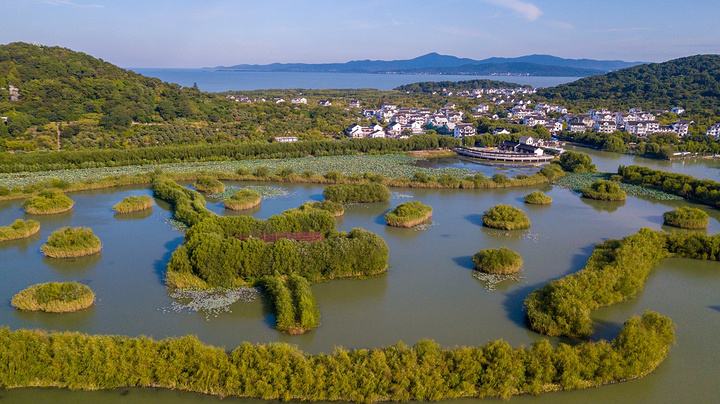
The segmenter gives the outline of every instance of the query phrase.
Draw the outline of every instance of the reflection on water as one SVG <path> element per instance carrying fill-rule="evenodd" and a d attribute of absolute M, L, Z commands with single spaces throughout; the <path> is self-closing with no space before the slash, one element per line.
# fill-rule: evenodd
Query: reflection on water
<path fill-rule="evenodd" d="M 182 241 L 184 236 L 166 223 L 171 214 L 163 201 L 141 220 L 119 220 L 109 208 L 129 194 L 152 194 L 144 188 L 82 192 L 71 194 L 77 205 L 72 216 L 41 217 L 41 235 L 18 244 L 0 244 L 0 295 L 7 303 L 13 294 L 33 283 L 60 280 L 77 280 L 90 284 L 99 299 L 94 309 L 73 314 L 19 313 L 6 304 L 0 306 L 0 324 L 15 328 L 36 328 L 80 331 L 95 334 L 146 335 L 160 337 L 194 334 L 205 342 L 230 348 L 242 342 L 290 342 L 309 352 L 328 352 L 338 345 L 350 348 L 389 345 L 401 340 L 409 344 L 429 337 L 446 346 L 477 345 L 500 337 L 515 345 L 529 344 L 541 337 L 527 329 L 521 304 L 528 293 L 545 283 L 582 268 L 594 245 L 606 239 L 623 237 L 643 227 L 662 228 L 661 213 L 687 203 L 680 201 L 655 201 L 632 198 L 609 209 L 561 187 L 541 186 L 555 201 L 547 207 L 524 206 L 521 197 L 537 188 L 485 190 L 394 190 L 407 197 L 385 203 L 347 206 L 345 216 L 337 221 L 340 230 L 364 227 L 384 237 L 390 249 L 390 270 L 381 276 L 362 280 L 339 280 L 312 285 L 321 313 L 321 327 L 303 336 L 287 336 L 274 330 L 272 314 L 262 299 L 232 304 L 230 311 L 208 319 L 201 313 L 162 311 L 173 304 L 162 281 L 169 256 Z M 513 399 L 554 402 L 572 401 L 703 402 L 720 394 L 715 377 L 720 371 L 720 317 L 718 313 L 720 281 L 720 263 L 667 259 L 653 274 L 638 298 L 599 312 L 596 337 L 611 336 L 628 317 L 650 308 L 668 315 L 678 323 L 678 343 L 667 360 L 656 373 L 639 381 L 583 391 Z M 5 400 L 24 403 L 53 401 L 66 402 L 218 402 L 213 398 L 192 394 L 144 389 L 86 393 L 47 389 L 25 389 L 0 393 Z M 67 225 L 92 227 L 103 243 L 103 253 L 83 260 L 53 261 L 44 258 L 38 249 L 54 229 Z M 520 252 L 525 262 L 521 280 L 502 282 L 491 292 L 472 276 L 470 257 L 481 248 L 507 247 Z M 434 207 L 432 225 L 421 231 L 387 227 L 382 217 L 390 208 L 413 198 Z M 484 228 L 481 224 L 481 213 L 499 202 L 524 208 L 533 222 L 529 231 L 507 232 Z M 267 199 L 251 215 L 263 219 L 323 194 L 320 186 L 280 184 L 286 195 Z M 0 202 L 0 224 L 22 216 L 21 202 Z M 708 233 L 719 232 L 718 212 L 704 208 L 713 216 Z M 220 200 L 207 204 L 213 211 L 226 214 Z M 223 400 L 233 402 L 253 400 Z"/>

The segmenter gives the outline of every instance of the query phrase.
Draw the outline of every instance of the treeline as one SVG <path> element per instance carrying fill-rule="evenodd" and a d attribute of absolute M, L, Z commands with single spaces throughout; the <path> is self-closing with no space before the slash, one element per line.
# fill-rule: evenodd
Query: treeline
<path fill-rule="evenodd" d="M 692 127 L 691 133 L 681 139 L 674 134 L 652 134 L 644 138 L 639 138 L 626 132 L 616 132 L 612 134 L 600 134 L 592 132 L 576 133 L 564 132 L 559 135 L 560 139 L 579 143 L 590 147 L 613 152 L 634 154 L 649 158 L 660 159 L 671 159 L 675 152 L 686 152 L 704 154 L 720 154 L 720 142 L 706 136 L 704 132 L 705 128 Z"/>
<path fill-rule="evenodd" d="M 699 179 L 683 174 L 679 174 L 656 170 L 640 166 L 619 166 L 618 173 L 624 182 L 653 188 L 691 200 L 699 202 L 716 208 L 720 207 L 720 183 L 712 180 L 703 179 Z"/>
<path fill-rule="evenodd" d="M 320 314 L 310 287 L 308 280 L 296 274 L 291 274 L 287 277 L 275 276 L 266 276 L 260 282 L 269 296 L 275 313 L 277 329 L 293 335 L 301 334 L 319 326 Z"/>
<path fill-rule="evenodd" d="M 714 260 L 720 259 L 720 236 L 710 236 L 699 234 L 665 233 L 642 228 L 639 232 L 620 240 L 610 240 L 596 246 L 586 265 L 581 271 L 551 282 L 530 294 L 525 301 L 530 328 L 538 332 L 550 336 L 565 336 L 580 337 L 589 336 L 593 330 L 591 314 L 594 310 L 624 301 L 637 295 L 643 288 L 646 280 L 652 269 L 663 259 L 671 254 L 680 257 Z"/>
<path fill-rule="evenodd" d="M 386 270 L 389 252 L 384 240 L 376 235 L 361 229 L 354 229 L 348 233 L 338 233 L 335 229 L 335 221 L 329 212 L 319 209 L 300 210 L 295 209 L 261 220 L 246 216 L 219 217 L 205 208 L 204 200 L 197 192 L 188 190 L 166 178 L 159 177 L 154 182 L 154 192 L 158 198 L 168 201 L 174 207 L 176 219 L 190 226 L 186 234 L 186 242 L 175 250 L 168 264 L 166 280 L 171 287 L 229 287 L 256 282 L 265 276 L 299 274 L 314 282 L 343 277 L 361 277 L 375 275 Z M 262 240 L 265 235 L 307 233 L 320 236 L 320 241 L 299 241 L 289 238 L 283 238 L 271 243 Z"/>
<path fill-rule="evenodd" d="M 672 320 L 656 313 L 649 312 L 627 321 L 615 340 L 582 343 L 573 346 L 562 343 L 555 348 L 545 339 L 526 347 L 514 348 L 501 339 L 482 346 L 442 349 L 436 342 L 424 340 L 410 347 L 401 343 L 383 348 L 348 350 L 338 348 L 331 354 L 307 354 L 290 345 L 279 343 L 264 345 L 242 344 L 230 352 L 201 343 L 196 337 L 171 338 L 158 341 L 146 337 L 90 336 L 78 333 L 48 333 L 35 331 L 0 329 L 0 387 L 61 387 L 79 390 L 114 389 L 128 387 L 154 387 L 216 395 L 259 398 L 269 400 L 344 401 L 365 402 L 500 397 L 593 387 L 641 377 L 655 369 L 666 356 L 674 340 Z"/>
<path fill-rule="evenodd" d="M 474 80 L 454 81 L 424 82 L 420 82 L 407 84 L 396 87 L 395 90 L 403 92 L 414 93 L 434 93 L 446 90 L 455 92 L 459 91 L 481 89 L 523 88 L 529 88 L 532 86 L 495 80 L 479 79 Z"/>
<path fill-rule="evenodd" d="M 289 158 L 294 157 L 340 155 L 363 153 L 386 153 L 454 147 L 459 145 L 458 141 L 452 137 L 432 135 L 419 135 L 404 139 L 363 139 L 331 141 L 317 141 L 286 143 L 273 143 L 261 142 L 182 146 L 168 146 L 115 150 L 90 150 L 20 153 L 0 153 L 0 172 L 40 171 L 79 168 L 107 167 L 180 162 L 189 162 L 215 160 L 233 160 L 257 158 Z"/>
<path fill-rule="evenodd" d="M 333 202 L 345 204 L 346 203 L 361 203 L 384 202 L 389 201 L 391 195 L 389 190 L 385 185 L 377 183 L 372 182 L 361 184 L 343 184 L 331 185 L 324 188 L 323 195 L 325 199 Z"/>

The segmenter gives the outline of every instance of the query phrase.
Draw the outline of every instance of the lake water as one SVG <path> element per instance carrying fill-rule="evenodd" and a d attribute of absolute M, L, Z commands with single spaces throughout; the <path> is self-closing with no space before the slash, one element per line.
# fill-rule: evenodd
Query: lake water
<path fill-rule="evenodd" d="M 283 341 L 292 343 L 309 352 L 328 352 L 338 345 L 350 348 L 382 346 L 432 337 L 444 346 L 475 345 L 502 338 L 515 345 L 528 344 L 542 337 L 526 328 L 521 304 L 529 292 L 552 280 L 582 268 L 594 245 L 608 238 L 621 238 L 643 227 L 662 229 L 662 212 L 688 203 L 681 201 L 654 201 L 631 197 L 624 203 L 589 201 L 562 187 L 538 187 L 555 199 L 552 206 L 524 206 L 521 198 L 533 189 L 467 190 L 422 190 L 394 189 L 391 203 L 350 206 L 337 225 L 342 230 L 361 226 L 384 237 L 390 249 L 390 266 L 387 274 L 367 280 L 342 280 L 312 285 L 321 313 L 321 327 L 303 336 L 287 336 L 273 329 L 273 317 L 260 300 L 234 303 L 232 311 L 207 320 L 203 314 L 167 311 L 172 302 L 161 280 L 169 254 L 182 242 L 182 234 L 167 223 L 172 214 L 161 200 L 151 214 L 127 219 L 115 218 L 110 207 L 127 195 L 152 194 L 148 188 L 132 187 L 70 194 L 77 204 L 69 214 L 35 218 L 42 222 L 41 234 L 30 239 L 0 245 L 0 295 L 6 304 L 0 305 L 0 324 L 15 328 L 33 328 L 80 331 L 95 334 L 147 335 L 157 338 L 195 333 L 204 342 L 231 348 L 244 341 L 259 342 Z M 668 258 L 653 272 L 639 298 L 596 312 L 596 337 L 613 338 L 624 320 L 649 308 L 670 316 L 676 322 L 678 341 L 667 360 L 652 374 L 640 380 L 595 389 L 512 399 L 545 403 L 596 402 L 672 403 L 716 401 L 720 394 L 717 376 L 720 372 L 720 263 Z M 3 402 L 30 403 L 54 401 L 80 403 L 110 402 L 159 403 L 212 402 L 259 402 L 255 400 L 220 399 L 200 395 L 149 389 L 128 389 L 106 392 L 75 392 L 51 389 L 23 389 L 0 392 Z M 9 306 L 10 296 L 32 283 L 75 279 L 91 285 L 98 299 L 93 309 L 72 314 L 21 313 Z M 517 250 L 524 258 L 523 280 L 503 284 L 492 292 L 472 276 L 470 256 L 479 249 L 503 246 Z M 105 246 L 100 256 L 67 261 L 45 259 L 38 249 L 52 231 L 64 225 L 92 227 Z M 322 187 L 314 185 L 271 184 L 280 194 L 266 199 L 252 215 L 263 219 L 322 196 Z M 414 199 L 434 206 L 433 223 L 424 231 L 386 227 L 381 216 L 394 205 Z M 531 230 L 509 234 L 481 227 L 481 212 L 500 202 L 525 208 L 533 223 Z M 0 202 L 0 224 L 24 216 L 20 201 Z M 703 207 L 712 217 L 708 233 L 720 232 L 720 211 Z M 223 215 L 220 201 L 209 201 L 209 208 Z M 597 165 L 612 163 L 598 155 Z M 249 184 L 266 187 L 270 184 Z"/>
<path fill-rule="evenodd" d="M 131 69 L 140 74 L 189 87 L 196 83 L 201 90 L 212 92 L 217 92 L 237 90 L 282 89 L 370 89 L 389 90 L 404 84 L 427 81 L 458 81 L 478 79 L 486 79 L 504 81 L 521 84 L 526 84 L 536 87 L 549 87 L 579 79 L 575 77 L 508 76 L 437 75 L 427 74 L 388 74 L 288 72 L 258 72 L 200 69 L 138 68 Z"/>

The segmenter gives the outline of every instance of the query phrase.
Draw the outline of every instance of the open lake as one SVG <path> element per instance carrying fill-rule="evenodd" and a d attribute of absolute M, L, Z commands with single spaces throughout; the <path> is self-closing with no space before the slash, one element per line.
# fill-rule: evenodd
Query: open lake
<path fill-rule="evenodd" d="M 132 187 L 69 194 L 77 202 L 72 213 L 36 218 L 42 224 L 41 233 L 29 239 L 0 244 L 0 299 L 0 324 L 11 327 L 79 331 L 94 334 L 148 335 L 156 338 L 194 334 L 207 343 L 231 348 L 244 341 L 259 342 L 286 341 L 310 352 L 330 352 L 336 345 L 351 348 L 391 345 L 401 340 L 411 344 L 423 338 L 433 338 L 444 346 L 475 345 L 502 338 L 515 345 L 528 344 L 542 337 L 525 327 L 522 303 L 528 293 L 549 281 L 581 269 L 596 244 L 609 238 L 621 238 L 643 227 L 662 229 L 662 213 L 688 202 L 647 200 L 630 197 L 624 203 L 589 201 L 560 186 L 538 187 L 554 199 L 552 206 L 526 206 L 521 198 L 534 189 L 466 190 L 425 190 L 393 189 L 392 202 L 349 206 L 337 223 L 340 230 L 363 227 L 384 237 L 390 249 L 390 266 L 387 274 L 367 280 L 341 280 L 312 285 L 321 313 L 321 327 L 303 336 L 288 336 L 273 329 L 274 317 L 261 299 L 233 304 L 230 312 L 207 318 L 203 313 L 169 311 L 172 302 L 162 281 L 169 254 L 182 242 L 183 234 L 168 223 L 172 213 L 161 200 L 150 214 L 124 218 L 115 217 L 110 207 L 127 195 L 152 194 L 146 187 Z M 640 380 L 588 390 L 511 399 L 520 402 L 623 402 L 646 403 L 713 402 L 720 396 L 720 338 L 720 263 L 670 258 L 656 268 L 638 298 L 596 312 L 595 338 L 613 338 L 624 320 L 645 310 L 655 310 L 672 317 L 677 327 L 677 342 L 666 361 L 652 374 Z M 25 403 L 47 402 L 114 403 L 259 402 L 255 400 L 218 399 L 199 395 L 152 389 L 132 389 L 104 392 L 75 392 L 51 389 L 0 390 L 2 402 Z M 14 310 L 9 303 L 11 296 L 32 283 L 74 279 L 91 285 L 97 296 L 96 306 L 89 310 L 70 314 L 24 313 Z M 495 290 L 488 290 L 482 282 L 472 277 L 470 256 L 482 248 L 495 248 L 503 246 L 519 251 L 525 262 L 522 280 L 504 282 Z M 44 258 L 38 249 L 54 229 L 65 226 L 90 226 L 103 242 L 103 253 L 94 257 L 63 261 Z M 308 200 L 322 199 L 322 186 L 313 185 L 226 183 L 231 186 L 253 186 L 269 195 L 258 209 L 247 214 L 264 219 Z M 425 230 L 388 228 L 382 215 L 395 204 L 416 199 L 434 207 L 433 224 Z M 510 233 L 482 228 L 480 218 L 483 211 L 500 202 L 522 207 L 533 221 L 531 230 Z M 24 217 L 20 201 L 0 202 L 0 224 Z M 692 167 L 708 177 L 717 176 L 717 165 L 684 165 L 673 162 L 666 169 Z M 708 233 L 720 232 L 720 211 L 699 206 L 712 216 Z M 594 153 L 594 162 L 604 169 L 616 160 Z M 217 213 L 226 214 L 220 201 L 208 200 L 208 206 Z M 628 164 L 643 160 L 627 155 Z M 493 167 L 483 166 L 482 171 L 491 175 Z"/>
<path fill-rule="evenodd" d="M 404 84 L 427 81 L 457 81 L 479 79 L 486 79 L 511 82 L 521 84 L 528 84 L 534 87 L 548 87 L 577 80 L 577 77 L 508 76 L 439 75 L 427 74 L 377 74 L 355 73 L 275 72 L 259 72 L 204 69 L 137 68 L 132 68 L 136 73 L 189 87 L 196 83 L 201 90 L 212 92 L 239 90 L 280 89 L 370 89 L 389 90 Z"/>

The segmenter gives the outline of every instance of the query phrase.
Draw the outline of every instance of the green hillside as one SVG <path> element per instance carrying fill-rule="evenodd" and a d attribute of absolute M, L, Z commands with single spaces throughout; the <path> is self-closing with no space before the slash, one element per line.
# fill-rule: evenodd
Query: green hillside
<path fill-rule="evenodd" d="M 638 106 L 647 109 L 661 108 L 668 109 L 674 106 L 682 106 L 691 114 L 708 116 L 713 115 L 720 115 L 720 55 L 696 55 L 666 62 L 641 65 L 598 76 L 585 78 L 566 84 L 540 90 L 539 95 L 553 102 L 563 103 L 578 110 L 603 107 L 614 109 L 625 109 Z"/>
<path fill-rule="evenodd" d="M 83 53 L 59 47 L 40 46 L 23 43 L 11 43 L 0 47 L 0 115 L 10 117 L 10 132 L 21 132 L 31 125 L 37 125 L 57 121 L 73 121 L 86 117 L 95 118 L 105 129 L 127 127 L 132 121 L 145 123 L 168 121 L 179 117 L 196 118 L 205 118 L 218 106 L 207 103 L 207 97 L 202 97 L 200 92 L 139 75 Z M 10 101 L 9 85 L 19 88 L 19 101 Z"/>

